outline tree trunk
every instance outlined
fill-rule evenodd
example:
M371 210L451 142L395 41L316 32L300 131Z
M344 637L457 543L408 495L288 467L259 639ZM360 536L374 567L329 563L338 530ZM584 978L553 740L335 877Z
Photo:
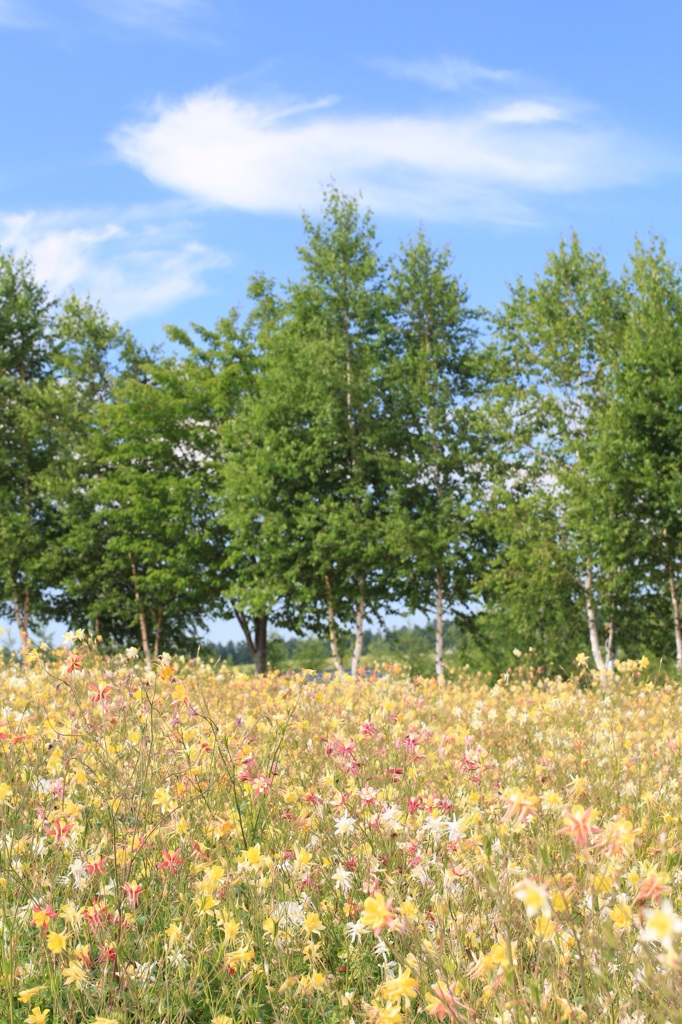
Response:
M357 609L356 618L355 640L351 668L352 675L354 682L357 678L363 646L363 631L365 604L364 589L364 579L360 579L360 596Z
M29 612L30 604L30 597L28 583L24 584L22 599L20 600L18 589L14 585L12 595L15 618L18 628L22 645L25 645L28 639Z
M152 661L149 642L145 612L141 599L138 581L137 569L133 557L132 552L129 552L129 557L131 568L131 574L133 582L135 600L138 608L138 612L141 640L143 652L147 668L151 668Z
M435 663L436 676L439 683L444 682L443 651L443 600L442 577L441 572L439 567L436 574L437 582L436 609Z
M605 666L608 671L613 671L614 667L615 635L615 625L612 619L606 625L605 660Z
M163 611L160 605L157 610L155 631L154 638L154 644L153 655L155 659L159 656L161 631L163 619Z
M679 600L672 559L669 558L668 563L669 581L674 623L676 650L676 665L677 671L682 673L682 627L680 619L680 611Z
M324 575L328 614L330 649L339 680L343 681L343 667L339 655L333 603L333 594L330 576Z
M586 604L587 618L590 642L593 660L598 671L603 676L605 671L605 667L600 645L596 615L592 598L592 567L590 566L587 571L584 586L586 598Z
M233 612L243 631L249 652L253 658L255 670L258 675L267 675L267 628L268 616L253 616L253 634L245 615L232 603Z
M254 618L255 646L255 652L254 661L256 673L260 675L266 675L268 670L267 661L267 616L263 616Z

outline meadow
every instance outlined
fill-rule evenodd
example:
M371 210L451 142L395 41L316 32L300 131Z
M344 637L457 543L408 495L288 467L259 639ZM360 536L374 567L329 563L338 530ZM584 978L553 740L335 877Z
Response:
M321 1021L331 1024L611 1022L617 1024L682 1021L681 817L682 693L676 683L656 675L644 659L619 665L612 678L599 679L578 655L572 680L541 679L521 659L494 685L469 675L441 685L384 664L352 681L317 683L295 674L254 677L212 663L162 657L148 670L133 649L108 657L78 631L69 650L29 650L0 670L0 717L0 1021L33 1024L270 1024Z

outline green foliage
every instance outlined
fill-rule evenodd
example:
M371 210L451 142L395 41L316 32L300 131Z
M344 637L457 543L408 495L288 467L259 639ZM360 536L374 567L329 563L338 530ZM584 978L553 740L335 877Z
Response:
M4 613L13 615L21 633L27 633L30 624L47 616L52 611L51 589L56 583L46 554L50 545L59 542L59 523L49 499L49 480L59 441L54 425L62 407L54 404L59 389L55 362L60 346L54 327L55 305L44 288L35 279L31 263L0 253L0 462L0 599Z
M236 615L257 671L299 663L321 670L331 665L320 637L328 630L333 663L355 669L384 652L397 653L413 674L456 674L465 663L494 675L509 664L515 651L533 649L544 668L567 672L578 650L590 644L594 663L605 672L616 657L661 651L682 669L681 573L682 569L682 275L659 240L636 245L629 268L616 280L599 253L585 251L575 235L558 247L531 284L518 280L494 317L473 308L447 248L435 249L421 233L392 258L381 260L374 220L355 199L330 188L319 221L304 216L299 277L282 288L262 276L250 282L246 317L233 310L212 327L166 328L175 355L145 351L97 305L71 296L58 304L36 280L30 263L0 254L0 607L26 633L55 616L100 633L109 644L141 644L148 662L162 650L193 647L206 615ZM397 609L434 618L427 630L374 635L365 627ZM295 632L301 641L274 637L268 654L268 626ZM493 324L493 344L481 339L483 321ZM245 652L235 647L224 655L239 664Z

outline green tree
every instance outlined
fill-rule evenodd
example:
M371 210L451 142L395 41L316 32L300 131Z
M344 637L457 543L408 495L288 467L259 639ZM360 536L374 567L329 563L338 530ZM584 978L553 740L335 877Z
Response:
M680 607L680 578L682 571L682 279L681 268L670 260L663 242L654 238L648 248L638 241L626 277L628 313L623 345L619 351L612 383L611 399L605 419L608 442L603 463L603 477L616 496L623 524L621 542L632 577L637 579L641 609L655 605L657 595L668 590L678 672L682 672L682 625ZM648 622L652 614L638 617Z
M217 599L210 582L215 553L211 532L215 515L212 499L212 479L204 458L214 443L211 424L204 419L204 393L190 385L186 364L174 358L150 359L128 339L122 356L123 364L111 382L108 399L97 406L91 431L85 438L70 486L69 529L63 544L71 569L64 582L71 604L96 630L118 641L130 641L137 630L147 664L165 644L186 644Z
M386 521L391 563L400 580L396 593L412 611L435 612L435 663L437 678L443 679L443 611L470 605L486 544L477 515L481 500L486 442L480 410L481 391L484 385L483 362L475 347L479 313L470 307L466 288L452 272L450 250L435 250L420 232L415 242L403 248L399 259L393 264L389 287L391 318L384 361L384 408L392 426L386 432L387 447L391 454L391 514Z
M241 431L235 425L235 416L256 389L259 364L256 348L257 338L273 315L276 306L270 284L259 279L252 284L250 294L254 301L254 308L244 324L240 324L238 311L233 309L228 316L219 319L212 330L192 324L192 334L176 327L166 328L170 341L183 346L187 354L184 364L187 381L199 403L201 420L204 428L201 456L206 508L211 510L205 521L205 541L207 545L207 585L215 612L234 616L240 625L257 672L267 672L267 626L272 604L272 578L260 572L260 563L254 552L253 537L250 546L243 546L241 531L252 488L249 476L240 472L249 446L250 430L248 421L243 422Z
M0 599L6 611L13 615L21 636L27 637L30 624L47 619L52 611L51 590L55 583L45 554L60 532L59 519L49 499L47 482L56 450L50 396L55 377L55 364L59 343L54 331L55 304L44 287L37 282L30 262L8 254L0 254L0 477Z
M609 521L613 493L602 487L598 471L603 434L601 424L614 360L622 344L625 317L622 291L599 254L585 252L574 234L569 243L562 242L557 252L549 256L544 273L530 286L518 281L495 319L502 359L507 367L507 382L501 393L506 400L506 457L493 504L495 521L505 552L488 582L500 602L525 588L523 602L552 607L542 590L553 580L552 563L561 564L566 605L554 614L571 621L580 591L594 663L602 672L613 658L616 612L629 597L629 582L616 555ZM544 528L537 531L537 544L524 524L539 516ZM565 576L567 561L572 567L573 589ZM600 624L605 632L604 649L600 640Z
M361 213L357 201L330 190L319 224L304 217L305 243L299 250L302 278L288 286L282 301L258 285L258 335L259 369L256 388L235 420L226 471L226 520L232 532L231 547L241 605L256 615L274 614L278 623L298 631L319 630L326 621L334 661L340 673L339 627L356 625L351 671L357 672L362 648L363 623L368 612L376 614L388 593L381 548L380 519L385 485L382 471L380 361L381 330L384 314L384 279L371 218Z

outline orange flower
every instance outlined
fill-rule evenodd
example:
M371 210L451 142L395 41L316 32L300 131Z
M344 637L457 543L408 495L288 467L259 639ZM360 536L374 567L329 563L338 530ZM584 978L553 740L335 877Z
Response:
M514 787L506 791L504 796L507 806L505 814L502 820L507 821L524 822L529 816L533 816L537 814L535 807L539 799L531 790L522 792L518 787Z
M633 850L637 837L641 832L642 828L634 828L631 821L623 819L608 822L594 845L603 849L611 856L619 857Z
M572 807L571 812L564 815L563 821L565 827L558 830L558 834L568 834L579 848L587 846L590 836L601 833L602 830L592 823L591 819L594 812L592 808L585 808L578 803Z
M427 1013L436 1017L438 1021L448 1020L458 1024L471 1020L473 1016L473 1011L458 999L455 993L455 984L448 986L444 981L440 980L431 985L431 992L425 994L426 1006Z
M648 901L658 905L661 895L667 895L672 891L671 886L667 884L668 880L668 875L664 872L650 872L642 881L639 890L635 898L635 903L642 903Z

